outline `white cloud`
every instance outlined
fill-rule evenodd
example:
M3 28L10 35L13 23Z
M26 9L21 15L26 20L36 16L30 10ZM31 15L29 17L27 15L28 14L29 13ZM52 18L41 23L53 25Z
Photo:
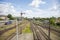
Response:
M56 3L55 4L54 3L52 7L48 9L48 12L52 15L50 16L60 17L60 5ZM56 2L57 2L57 1L56 0Z
M29 10L27 9L24 11L26 14L22 16L29 17L53 17L51 16L59 17L60 15L60 5L53 4L55 5L51 6L51 8L44 10L36 8L30 9ZM9 13L13 15L19 16L19 12L17 12L14 6L10 3L2 3L4 4L0 4L0 14L8 14ZM28 6L39 7L40 4L44 4L46 3L41 0L33 0L32 3L28 4L30 5Z
M53 6L54 9L58 9L57 8L56 4L55 6Z
M26 10L24 11L25 15L22 16L27 17L31 17L29 18L33 17L33 13L34 14L32 10Z
M36 8L34 10L34 7L31 11L33 12L29 14L33 16L31 17L52 17L52 16L56 17L60 17L60 4L56 4L58 3L57 0L52 0L51 4L52 2L51 6L52 4L51 8L49 7L48 9L44 10ZM47 3L41 0L33 0L29 5L29 6L38 7L42 4L43 4Z
M29 14L34 12L31 11L33 10L25 10L24 12L28 14L29 12Z
M47 12L44 11L39 9L35 9L33 10L26 10L23 12L27 13L25 15L25 17L43 17L43 14Z
M52 17L52 16L56 17L60 17L60 9L59 5L54 5L54 6L53 6L50 8L46 10L38 9L39 8L34 8L31 10L25 10L26 14L25 16L28 17L44 17L42 18L48 17ZM54 7L55 6L56 6L56 8Z
M41 5L39 4L43 4L47 3L41 0L33 0L29 5L29 6L38 7Z
M4 15L11 14L14 16L16 16L18 12L16 10L14 6L10 3L1 3L0 6L0 15Z

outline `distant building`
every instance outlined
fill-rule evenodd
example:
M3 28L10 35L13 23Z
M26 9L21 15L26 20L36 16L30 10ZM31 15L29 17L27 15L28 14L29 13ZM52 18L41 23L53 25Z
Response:
M60 23L60 18L56 18L55 24L56 23Z
M0 19L4 20L8 20L9 18L5 15L0 15Z
M48 24L49 24L49 20L44 20L43 23Z
M60 18L59 19L58 17L57 22L60 22Z

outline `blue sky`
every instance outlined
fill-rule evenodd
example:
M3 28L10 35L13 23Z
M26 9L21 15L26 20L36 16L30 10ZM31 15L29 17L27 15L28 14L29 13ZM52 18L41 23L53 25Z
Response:
M8 14L12 14L14 16L20 16L21 11L26 14L22 15L25 17L30 17L28 18L33 17L53 17L51 16L59 17L60 15L60 0L0 0L0 14L6 14L4 15Z

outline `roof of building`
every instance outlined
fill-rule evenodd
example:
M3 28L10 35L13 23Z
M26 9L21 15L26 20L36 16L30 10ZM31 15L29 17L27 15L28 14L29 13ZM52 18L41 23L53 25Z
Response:
M6 15L0 15L0 17L6 17Z

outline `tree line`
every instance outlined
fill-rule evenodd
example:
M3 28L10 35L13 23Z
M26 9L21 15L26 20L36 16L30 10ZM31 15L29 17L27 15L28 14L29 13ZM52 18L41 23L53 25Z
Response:
M46 20L48 20L51 25L56 25L60 26L60 17L55 18L57 17L55 17L45 18L36 17L38 18L33 17L33 19L35 19L37 21L41 21L42 22Z

